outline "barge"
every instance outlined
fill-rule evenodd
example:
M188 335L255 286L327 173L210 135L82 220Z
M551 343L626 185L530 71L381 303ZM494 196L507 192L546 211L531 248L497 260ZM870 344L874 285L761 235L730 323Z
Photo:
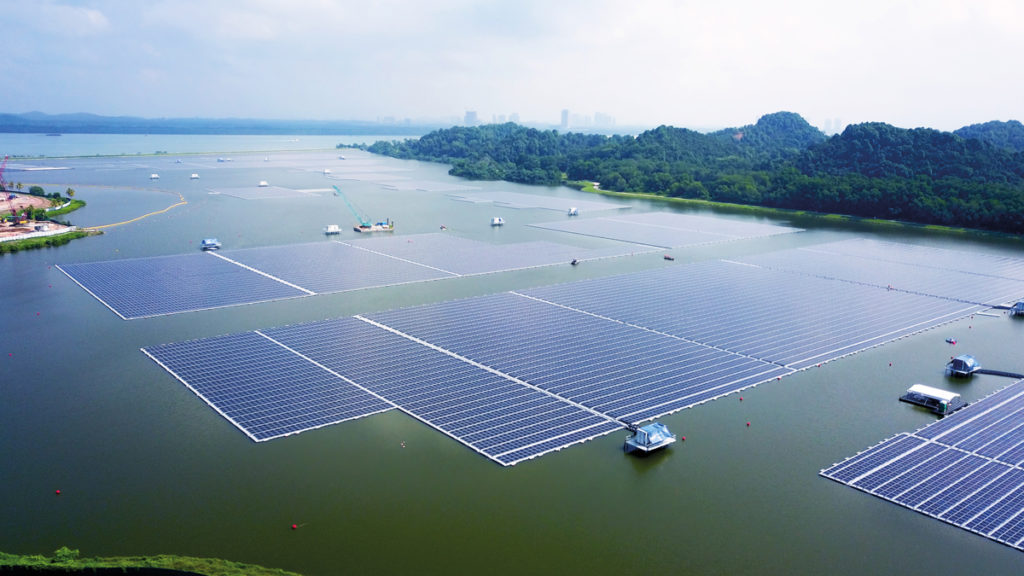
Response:
M930 409L934 413L941 416L947 415L967 405L959 394L919 384L915 384L909 388L905 394L899 398L900 401L907 402Z

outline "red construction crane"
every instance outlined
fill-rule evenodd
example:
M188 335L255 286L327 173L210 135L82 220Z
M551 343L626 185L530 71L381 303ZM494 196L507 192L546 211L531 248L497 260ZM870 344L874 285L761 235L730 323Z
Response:
M2 194L7 203L10 210L12 221L17 222L17 212L11 198L12 194L7 191L7 183L3 176L6 165L9 157L5 155L3 160L0 164L0 194Z

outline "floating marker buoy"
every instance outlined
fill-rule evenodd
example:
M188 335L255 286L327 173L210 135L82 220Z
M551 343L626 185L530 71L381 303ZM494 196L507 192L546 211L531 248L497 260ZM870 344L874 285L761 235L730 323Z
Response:
M739 401L743 401L743 397L741 395L739 398Z
M292 530L297 530L298 526L297 524L292 524L291 527Z
M747 427L750 427L751 423L748 421L746 424Z
M59 495L61 494L61 490L60 489L56 489L58 490L55 490L55 495Z
M889 362L889 366L891 367L892 366L892 362Z
M685 436L681 436L680 439L681 441L685 441L686 439L686 437Z

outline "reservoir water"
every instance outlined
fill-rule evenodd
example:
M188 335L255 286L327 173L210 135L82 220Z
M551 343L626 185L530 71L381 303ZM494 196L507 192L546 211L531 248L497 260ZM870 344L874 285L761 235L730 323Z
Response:
M654 268L665 265L660 252L597 261L341 293L128 321L121 320L53 265L194 252L201 238L216 235L228 249L326 241L321 228L335 222L351 240L352 213L326 189L336 183L366 215L395 220L400 235L436 232L443 223L451 234L496 244L543 239L587 248L607 246L608 241L527 227L565 217L555 212L458 201L444 185L473 186L481 191L555 195L570 205L596 200L628 206L629 212L686 210L643 201L599 198L572 190L453 179L443 165L389 159L333 148L333 144L372 141L374 137L184 136L0 135L0 153L46 160L11 159L6 179L59 192L71 186L88 207L67 216L75 225L101 226L160 212L58 248L0 255L0 551L47 554L66 544L88 556L166 554L221 557L313 574L423 574L1019 574L1024 566L1021 552L819 477L818 471L888 437L933 422L933 414L896 400L914 382L954 390L971 402L1010 382L992 375L954 382L942 374L950 354L973 353L986 367L1024 373L1024 322L979 315L898 340L741 392L660 419L686 440L648 458L623 455L624 431L505 469L397 410L257 445L139 351L146 346ZM1009 256L1024 257L1019 240L832 221L805 216L768 218L702 209L699 213L726 219L750 219L802 228L800 233L672 250L676 265L861 237ZM256 185L261 179L275 186L316 191L302 197L245 200L209 190ZM326 176L358 163L367 169L362 179L336 180ZM401 185L407 182L435 182L433 193ZM61 167L65 170L23 171L27 166ZM494 215L506 219L502 228L488 226Z

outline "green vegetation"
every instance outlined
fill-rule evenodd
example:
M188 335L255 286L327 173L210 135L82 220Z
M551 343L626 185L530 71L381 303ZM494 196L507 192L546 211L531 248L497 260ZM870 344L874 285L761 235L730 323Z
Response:
M88 230L76 230L66 233L50 236L23 239L0 242L0 254L11 253L17 252L23 250L53 247L60 246L66 244L72 240L92 235L102 234L102 231Z
M416 140L375 143L366 150L395 157L452 163L451 175L477 179L498 179L531 184L553 185L573 181L597 181L602 191L645 193L665 197L847 215L865 218L987 230L1017 234L1024 233L1024 152L991 143L1000 132L1007 143L1016 129L1011 122L972 131L990 136L985 139L926 129L907 130L880 123L855 124L830 139L795 113L781 112L762 117L756 124L707 134L665 125L632 137L571 134L534 130L512 124L438 130Z
M182 571L210 576L299 576L297 573L219 559L176 556L171 555L114 557L80 558L79 550L69 548L65 546L55 551L53 558L39 555L17 555L0 552L0 567L18 567L43 571L57 569L88 574L95 568L157 568Z

